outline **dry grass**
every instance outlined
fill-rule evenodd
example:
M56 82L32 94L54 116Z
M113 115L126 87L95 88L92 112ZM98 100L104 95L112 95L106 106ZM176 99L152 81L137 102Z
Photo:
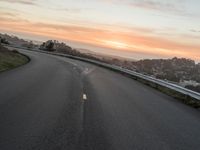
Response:
M10 51L4 47L2 46L0 46L0 72L3 71L14 68L27 63L29 61L27 57L24 56L17 52L16 50Z

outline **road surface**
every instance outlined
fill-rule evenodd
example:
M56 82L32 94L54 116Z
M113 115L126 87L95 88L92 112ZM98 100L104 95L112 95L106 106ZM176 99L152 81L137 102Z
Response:
M6 72L0 73L0 149L3 150L195 150L200 149L200 114L199 110L187 106L168 96L140 83L115 72L90 64L62 57L22 50L20 50L31 58L31 62L23 66Z

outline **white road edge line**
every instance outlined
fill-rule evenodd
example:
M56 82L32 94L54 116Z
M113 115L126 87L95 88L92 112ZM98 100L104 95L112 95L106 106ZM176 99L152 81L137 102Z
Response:
M85 94L83 94L83 100L87 100L87 95Z

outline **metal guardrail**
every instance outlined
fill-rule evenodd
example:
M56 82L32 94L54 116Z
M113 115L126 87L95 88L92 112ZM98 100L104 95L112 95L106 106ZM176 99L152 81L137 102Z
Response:
M74 56L66 54L57 53L53 52L49 52L35 49L34 51L55 55L65 57L76 59L87 62L102 66L103 67L109 68L113 70L128 74L129 75L134 76L134 77L148 81L157 85L159 85L170 89L185 95L185 96L189 96L195 99L200 101L200 93L190 90L175 84L167 82L163 80L157 79L153 77L149 76L133 71L123 68L118 66L105 63L89 59L76 56ZM15 48L19 48L27 50L27 49L19 47L17 47Z

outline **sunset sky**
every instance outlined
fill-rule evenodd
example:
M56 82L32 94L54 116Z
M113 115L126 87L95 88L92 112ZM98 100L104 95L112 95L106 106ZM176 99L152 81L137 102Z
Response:
M40 40L55 39L67 42L70 45L75 47L89 49L99 53L128 57L133 59L154 58L170 58L175 56L182 57L191 58L199 62L200 60L200 0L113 0L0 0L0 33L7 33L34 40Z

